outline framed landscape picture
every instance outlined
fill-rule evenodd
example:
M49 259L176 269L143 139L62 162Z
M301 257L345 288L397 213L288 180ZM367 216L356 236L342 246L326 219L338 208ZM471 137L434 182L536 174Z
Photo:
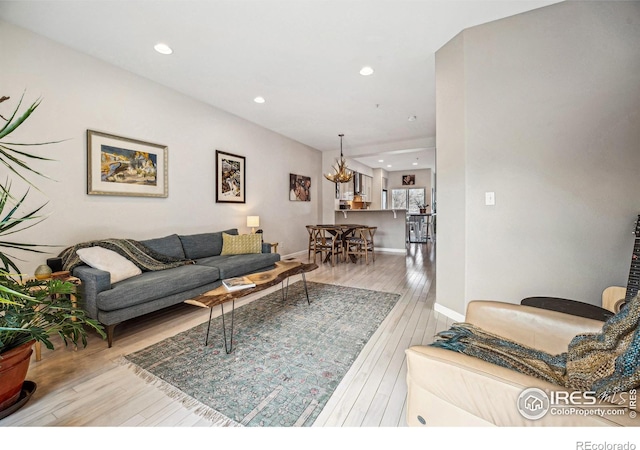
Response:
M311 178L307 176L292 174L290 174L290 182L289 197L290 201L310 201Z
M168 197L168 148L165 146L108 134L87 129L87 194L93 195L139 196L146 197Z
M245 157L240 156L216 150L216 202L245 203L246 194L245 181Z

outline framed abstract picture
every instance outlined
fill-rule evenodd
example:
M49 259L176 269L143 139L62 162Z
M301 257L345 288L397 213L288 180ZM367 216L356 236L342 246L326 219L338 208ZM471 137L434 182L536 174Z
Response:
M92 195L136 196L149 197L168 197L168 150L167 146L122 137L91 130L87 130L87 194Z
M240 156L216 150L216 202L241 203L245 203L246 196L245 179L245 157Z
M307 176L292 174L290 176L289 201L310 201L311 178Z

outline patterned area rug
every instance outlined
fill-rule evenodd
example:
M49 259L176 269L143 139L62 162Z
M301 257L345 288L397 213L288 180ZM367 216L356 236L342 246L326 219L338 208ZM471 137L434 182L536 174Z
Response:
M138 375L155 384L199 414L223 426L255 426L274 427L311 426L364 346L401 297L397 294L308 282L311 305L307 304L302 281L289 285L288 298L283 302L281 291L276 291L235 310L233 354L225 354L222 338L222 317L212 319L208 346L204 347L207 322L125 357L123 363L132 367ZM225 307L225 325L230 326L230 308Z

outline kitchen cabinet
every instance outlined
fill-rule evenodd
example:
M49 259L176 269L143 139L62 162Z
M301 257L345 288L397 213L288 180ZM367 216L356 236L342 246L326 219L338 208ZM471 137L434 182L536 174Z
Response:
M370 202L372 198L372 177L371 177L364 175L362 177L362 181L361 194L364 200L368 201Z
M369 176L355 172L353 181L346 183L340 183L338 189L338 199L344 201L351 201L355 200L355 195L360 197L359 201L371 202L373 197L372 192L373 178Z

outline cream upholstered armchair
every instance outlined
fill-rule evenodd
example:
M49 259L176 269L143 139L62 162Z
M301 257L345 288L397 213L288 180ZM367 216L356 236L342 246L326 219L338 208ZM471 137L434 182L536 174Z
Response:
M484 360L449 350L427 346L414 346L406 350L408 370L407 424L411 426L611 426L618 425L629 426L640 425L640 418L634 419L627 409L626 414L612 415L547 414L536 420L529 419L520 414L518 407L520 394L527 388L538 388L545 392L560 391L564 388L540 379L489 363ZM468 304L465 321L485 330L521 344L553 354L565 352L571 339L578 334L588 332L597 332L601 330L603 322L558 312L527 306L491 301L473 301ZM624 295L624 287L603 292L603 307L618 308ZM617 404L610 403L617 410Z

